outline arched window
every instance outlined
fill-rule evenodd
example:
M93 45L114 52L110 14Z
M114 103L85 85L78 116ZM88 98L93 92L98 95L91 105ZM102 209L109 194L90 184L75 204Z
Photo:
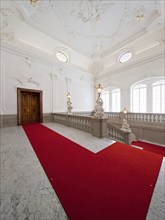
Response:
M146 112L147 96L147 88L146 84L139 84L132 87L132 112L141 112L145 113Z
M152 84L152 105L153 113L165 113L165 80L159 80Z
M106 112L110 111L109 106L110 108L109 101L109 91L103 91L102 94L103 105L104 111L108 111Z
M119 112L120 110L120 89L113 89L112 92L112 112Z

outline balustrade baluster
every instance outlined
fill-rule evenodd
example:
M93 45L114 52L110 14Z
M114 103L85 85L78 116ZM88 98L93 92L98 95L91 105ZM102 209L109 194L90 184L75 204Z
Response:
M151 122L155 121L154 120L154 115L152 113L151 118Z
M155 115L155 122L158 122L158 115Z

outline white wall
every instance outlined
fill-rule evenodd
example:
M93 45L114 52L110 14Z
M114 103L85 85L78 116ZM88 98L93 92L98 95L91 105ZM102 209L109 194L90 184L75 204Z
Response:
M93 100L94 92L93 78L90 74L74 69L66 64L62 65L58 65L51 61L49 62L36 56L32 56L27 54L20 51L15 50L7 48L2 48L1 53L1 70L0 79L1 83L0 94L0 115L11 114L17 114L17 87L22 88L34 89L43 91L43 113L60 112L67 112L67 106L66 104L67 100L67 93L70 92L72 96L73 111L92 111L94 105ZM28 81L31 77L33 79Z
M131 98L130 89L133 84L139 81L147 78L156 77L165 77L164 62L164 55L161 54L154 57L154 55L148 59L144 60L144 58L141 62L128 65L127 66L123 65L123 69L122 67L117 70L113 71L109 70L110 71L106 73L106 75L98 77L96 80L96 85L100 83L103 87L105 89L109 87L113 87L120 88L121 90L121 112L125 107L129 110L130 110ZM147 109L151 108L149 105ZM147 104L150 105L150 103Z
M138 81L152 77L164 77L164 55L154 55L147 59L139 61L138 63L131 63L127 65L123 65L119 68L115 70L110 70L105 74L95 78L90 74L80 70L75 69L74 67L67 64L59 64L55 63L51 60L49 60L35 54L28 54L24 52L5 47L2 47L1 58L0 91L0 115L11 114L17 114L17 87L24 88L42 90L43 92L43 113L60 112L67 112L67 92L71 93L71 99L73 107L73 111L92 111L94 108L96 96L96 87L100 82L104 89L108 87L115 87L121 89L121 111L126 107L130 111L130 97L131 99L130 90L131 86ZM31 76L34 82L29 82L28 80ZM148 110L151 106L149 103Z

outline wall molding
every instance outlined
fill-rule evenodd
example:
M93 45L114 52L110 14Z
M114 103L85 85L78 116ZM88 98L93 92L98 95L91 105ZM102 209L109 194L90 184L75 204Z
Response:
M117 74L121 72L122 71L130 70L130 69L141 66L149 62L152 62L159 59L164 57L164 51L162 51L156 54L153 55L155 56L146 57L148 58L144 59L134 62L136 63L131 63L124 67L123 66L111 71L111 70L106 71L106 73L99 76L94 77L97 79L95 80L103 80L107 78Z
M27 58L27 56L32 58L37 61L50 67L52 67L58 69L64 68L65 70L69 69L71 71L75 70L75 69L79 71L79 73L85 74L92 78L94 78L94 76L86 69L80 66L76 65L72 63L65 64L65 66L57 61L55 57L56 56L51 56L49 59L47 55L40 56L42 55L40 54L35 54L31 52L21 48L17 48L16 46L3 43L3 45L1 42L0 46L2 50L2 51L10 53L14 55L16 55L22 58L23 57Z

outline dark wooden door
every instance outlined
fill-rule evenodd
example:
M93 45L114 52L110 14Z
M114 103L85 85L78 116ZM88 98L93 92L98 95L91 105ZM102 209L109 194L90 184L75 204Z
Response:
M25 124L35 122L39 122L39 95L38 93L26 92L21 92L21 120L22 124Z
M39 122L43 122L42 111L42 91L33 90L23 89L18 88L17 91L18 109L18 125L21 124L26 124Z

